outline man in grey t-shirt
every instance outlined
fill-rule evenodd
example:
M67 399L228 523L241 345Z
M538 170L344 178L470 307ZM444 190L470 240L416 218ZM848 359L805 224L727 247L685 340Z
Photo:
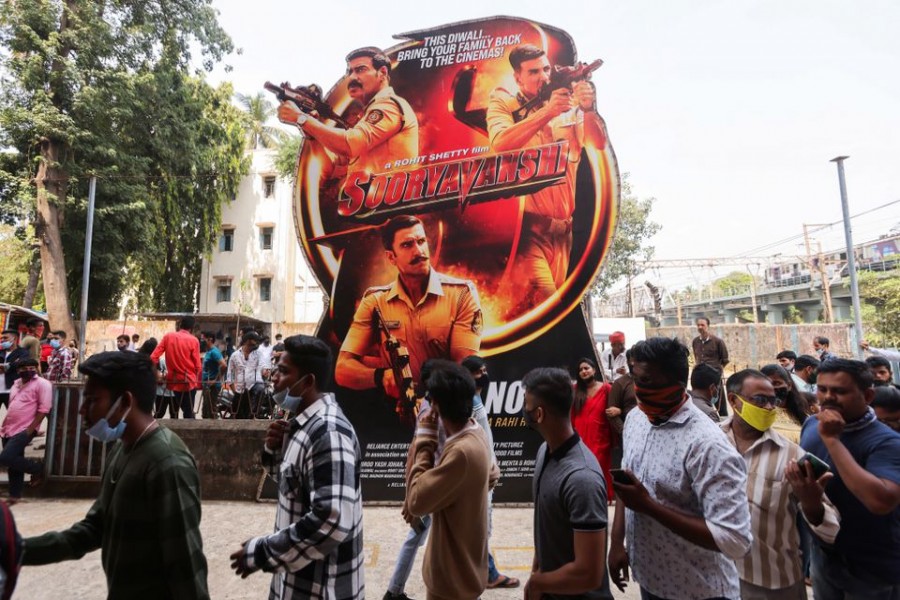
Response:
M570 419L573 391L568 372L555 368L537 368L522 378L525 389L524 417L527 423L541 434L545 442L539 449L535 466L533 489L535 506L534 519L535 552L532 573L526 585L525 597L551 600L559 598L612 599L606 570L607 508L607 493L604 479L597 461L575 432Z

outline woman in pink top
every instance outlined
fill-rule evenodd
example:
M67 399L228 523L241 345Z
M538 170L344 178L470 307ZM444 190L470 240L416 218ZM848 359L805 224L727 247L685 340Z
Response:
M585 444L597 458L607 483L607 493L609 501L614 497L610 472L611 466L612 433L606 413L608 394L611 386L599 380L600 372L592 359L583 358L578 361L572 413L573 426Z

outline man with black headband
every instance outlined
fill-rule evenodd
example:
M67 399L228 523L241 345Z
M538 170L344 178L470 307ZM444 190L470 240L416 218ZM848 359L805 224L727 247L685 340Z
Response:
M751 545L751 523L746 490L747 471L743 460L716 425L694 405L686 391L688 376L688 349L679 340L657 337L640 342L632 348L633 376L639 411L633 411L626 421L623 434L624 454L622 464L625 474L613 483L616 495L627 510L616 510L609 556L609 569L612 580L622 590L631 565L644 599L740 598L739 576L734 561L746 555Z
M866 362L833 358L822 362L818 369L817 396L821 411L807 419L801 433L801 447L826 462L835 475L824 490L841 515L841 529L833 545L813 544L811 568L815 600L855 598L900 598L900 459L900 435L878 420L870 404L874 395L871 372Z

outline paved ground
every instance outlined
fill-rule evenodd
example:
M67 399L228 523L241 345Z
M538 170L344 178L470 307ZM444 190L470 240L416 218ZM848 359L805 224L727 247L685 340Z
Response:
M244 539L270 530L274 521L275 504L220 502L205 502L201 526L206 554L209 564L209 586L212 599L262 599L267 597L270 576L258 573L245 580L235 577L228 567L228 557ZM40 567L24 567L20 576L15 598L30 599L82 599L89 600L105 598L106 588L98 551L90 554L81 560ZM396 508L371 507L364 510L367 598L378 600L384 595L398 550L407 530ZM527 508L502 508L494 510L493 536L491 545L502 572L523 579L527 576L532 558L532 510ZM64 528L83 517L91 503L83 500L27 500L13 508L18 527L23 536ZM407 587L407 592L412 598L423 599L426 593L421 578L421 559L424 552L420 551L415 569ZM483 596L487 600L503 600L523 597L520 588L513 590L487 590ZM640 595L630 586L626 595L615 591L617 598L637 599Z

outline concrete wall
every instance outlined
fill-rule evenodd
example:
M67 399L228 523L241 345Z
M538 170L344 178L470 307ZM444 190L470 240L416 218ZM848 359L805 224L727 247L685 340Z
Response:
M724 340L729 351L730 363L724 371L729 374L745 368L754 368L775 362L775 355L784 350L792 350L799 355L804 354L815 355L812 343L813 337L822 336L829 338L831 352L842 357L855 357L855 341L851 333L852 327L850 323L826 324L777 325L767 324L711 324L710 329L712 334ZM647 328L647 336L677 337L689 347L697 332L694 326Z
M196 459L201 481L201 492L203 500L255 500L264 472L259 458L269 421L231 420L202 420L166 419L161 422L182 439ZM89 441L82 431L76 429L77 409L65 428L69 439L77 437L81 450L78 461L77 476L72 476L74 455L71 440L68 445L64 470L55 465L53 473L64 472L66 476L50 475L42 486L34 491L35 495L46 497L96 497L99 492L100 445L95 443L92 468L87 468L87 448ZM57 461L59 456L59 443L63 434L62 418L55 437Z

